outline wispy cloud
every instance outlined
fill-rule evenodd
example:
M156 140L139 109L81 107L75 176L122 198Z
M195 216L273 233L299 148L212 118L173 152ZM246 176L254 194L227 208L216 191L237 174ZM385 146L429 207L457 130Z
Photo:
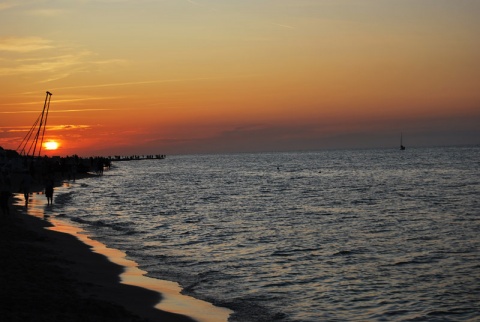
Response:
M80 0L85 3L91 2L89 3L102 3L113 4L120 3L132 3L137 4L141 1L137 0Z
M123 97L117 96L113 97L113 96L109 97L96 97L80 98L64 99L56 100L53 102L58 103L67 103L76 102L89 101L104 100L108 100L119 99ZM97 110L114 110L112 109L94 109ZM63 110L64 112L69 111L74 111L72 110ZM84 111L86 110L81 110Z
M94 109L70 109L66 110L50 111L53 113L71 113L84 112L88 112L105 111L114 111L118 109L106 108L96 108Z
M77 130L80 130L89 129L92 127L89 125L73 125L69 124L71 125L57 125L47 126L47 130L54 131Z
M57 131L76 130L80 130L89 129L92 127L89 125L75 125L70 124L66 125L48 125L46 126L46 130L51 131ZM0 133L8 133L25 132L30 130L32 126L6 126L4 127L0 127Z
M0 11L9 9L20 5L21 4L17 1L4 1L0 3Z
M128 61L124 59L106 59L108 60L103 60L93 61L92 64L98 65L102 65L119 64L124 64L128 63Z
M190 78L168 79L153 80L130 82L126 82L110 83L100 84L84 85L76 86L60 87L52 88L52 90L76 89L89 88L93 88L112 87L123 86L142 85L147 84L166 83L187 82L206 81L215 80L230 79L235 78L235 79L255 77L259 74L244 74L246 75L222 76L214 76L206 77ZM23 94L31 94L30 92Z
M296 27L289 25L276 23L272 23L272 25L280 27L287 29L296 29Z
M66 53L62 55L58 54L40 58L17 58L12 60L0 59L0 76L6 76L26 74L37 73L42 73L42 79L38 82L44 83L64 78L69 76L77 72L84 71L95 68L94 66L113 65L125 64L126 60L117 59L99 60L95 60L95 54L87 50L79 51L75 51L71 49L57 49L60 51L65 51Z
M39 112L37 109L36 111L30 110L24 110L20 111L0 111L0 114L25 114L34 113L38 114Z
M150 84L159 83L174 82L178 82L187 81L183 79L171 79L169 80L157 80L145 81L129 82L109 83L101 84L83 85L77 86L59 87L51 89L54 90L75 89L88 88L92 88L111 87L124 86L137 85ZM201 79L197 79L195 80L199 80Z
M65 15L68 11L60 9L50 8L49 9L45 9L31 10L26 13L29 15L43 17L53 17Z
M49 113L73 113L82 112L103 111L113 111L116 109L102 108L98 108L96 109L77 109L57 110L52 110L54 109L49 110ZM22 110L20 111L1 111L0 114L28 114L32 113L39 114L39 110Z
M12 61L10 66L0 68L0 76L5 76L17 74L32 73L59 72L66 69L70 70L74 67L83 63L83 58L90 55L90 53L85 51L78 53L51 57L47 59L44 58L40 59L19 59Z
M126 60L114 58L107 58L100 59L94 52L84 49L80 49L71 44L63 44L39 37L0 37L0 54L4 53L3 57L0 57L0 76L9 76L42 73L41 77L35 76L36 79L41 78L36 82L45 83L60 79L65 78L75 73L96 69L102 66L128 64ZM42 50L42 56L36 53Z
M0 37L0 51L4 51L22 53L26 53L41 50L53 48L52 42L44 38L38 37Z
M124 97L118 96L108 96L104 97L90 97L76 98L54 99L50 102L56 104L61 103L68 103L89 101L108 100L120 99ZM105 108L98 108L94 109L54 109L49 111L52 113L58 113L79 112L102 111L111 111L117 109ZM41 104L41 101L34 101L15 103L1 103L0 106L7 106L11 107L20 106L30 106L35 105L37 106ZM17 114L34 113L38 113L38 110L16 110L14 111L0 111L0 114ZM23 95L32 94L30 93L23 93Z

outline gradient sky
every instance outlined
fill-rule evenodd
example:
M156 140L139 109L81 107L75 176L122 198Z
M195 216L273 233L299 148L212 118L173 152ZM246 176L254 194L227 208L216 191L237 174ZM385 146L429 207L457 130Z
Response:
M58 140L61 145L55 155L113 155L312 150L330 148L398 147L401 131L407 146L480 144L480 0L103 0L0 0L0 81L2 92L0 104L0 146L15 150L42 110L46 91L53 92L45 140Z

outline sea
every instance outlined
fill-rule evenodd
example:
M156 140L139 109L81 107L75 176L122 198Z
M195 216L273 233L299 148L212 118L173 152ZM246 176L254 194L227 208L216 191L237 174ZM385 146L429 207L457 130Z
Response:
M57 190L52 215L81 228L92 238L123 252L151 277L178 282L186 294L232 310L230 322L402 321L480 321L480 146L395 149L330 150L311 152L174 155L162 160L145 160L114 162L112 168L100 176L79 180Z

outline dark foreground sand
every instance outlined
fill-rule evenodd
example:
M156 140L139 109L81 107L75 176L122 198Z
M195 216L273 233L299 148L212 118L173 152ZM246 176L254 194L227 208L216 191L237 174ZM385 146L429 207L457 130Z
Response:
M48 222L38 218L26 215L13 207L9 218L2 217L0 221L0 317L2 321L190 321L194 321L187 317L158 310L153 308L160 299L160 294L138 287L120 284L119 274L123 271L122 267L107 260L105 256L91 252L90 248L71 235L44 229Z
M183 314L193 307L198 311L196 299L178 300L176 295L167 297L163 302L163 291L157 287L147 289L151 285L155 285L161 281L145 278L142 285L147 281L147 288L120 283L120 274L133 269L112 262L105 256L92 251L92 247L82 242L71 234L45 229L53 225L49 221L28 214L24 206L10 206L10 216L5 216L0 211L0 321L114 321L118 322L132 321L192 322L196 320ZM218 321L219 315L221 321L226 321L229 313L222 311L218 314L208 306L203 313L204 304L200 302L201 317L207 315L206 321ZM158 308L161 304L173 309L163 311ZM45 197L34 193L32 198L38 200ZM23 196L19 193L16 198L23 200ZM133 276L133 280L143 280L137 276ZM167 288L165 294L173 293ZM27 209L34 207L31 202ZM182 314L169 313L174 312L182 312Z

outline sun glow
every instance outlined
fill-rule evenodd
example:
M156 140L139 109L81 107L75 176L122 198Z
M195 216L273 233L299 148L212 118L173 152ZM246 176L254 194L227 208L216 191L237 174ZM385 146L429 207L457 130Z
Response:
M44 146L46 150L57 150L59 146L59 143L55 141L49 141L45 143Z

